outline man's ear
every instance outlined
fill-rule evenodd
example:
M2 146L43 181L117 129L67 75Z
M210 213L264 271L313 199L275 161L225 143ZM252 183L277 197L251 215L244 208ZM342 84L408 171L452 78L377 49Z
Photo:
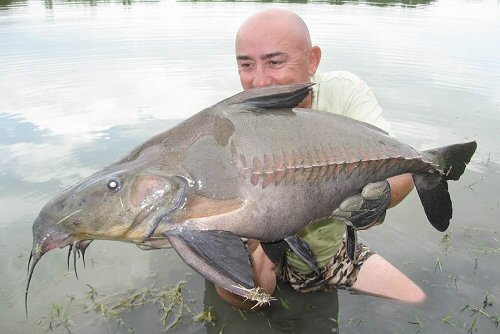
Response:
M321 58L322 53L320 47L318 46L314 46L311 48L310 61L309 70L309 74L310 76L314 75L319 65Z

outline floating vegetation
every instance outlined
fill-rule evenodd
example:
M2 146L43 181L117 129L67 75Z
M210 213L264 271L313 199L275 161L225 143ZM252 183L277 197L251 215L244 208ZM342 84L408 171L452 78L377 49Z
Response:
M423 322L420 317L416 312L413 312L413 313L415 320L416 321L409 321L409 323L414 325L418 325L419 328L423 328Z
M492 254L496 254L500 253L500 246L499 248L495 248L484 246L482 246L477 249L468 250L471 252L475 252L481 254L487 254L491 255Z
M158 307L161 315L160 319L166 331L173 327L179 322L184 310L191 311L184 301L182 292L185 282L179 282L176 287L167 289L153 288L149 288L136 292L132 290L123 297L115 295L107 296L98 292L95 288L89 285L90 290L87 294L88 299L93 303L89 305L105 320L114 319L123 329L128 327L121 316L126 312L142 307L148 304L154 305Z
M434 272L438 271L438 268L441 273L443 270L441 260L439 256L436 256L436 264L434 270Z
M52 332L55 328L61 328L65 329L69 333L71 333L71 324L70 317L67 312L69 308L74 300L74 297L70 296L67 298L69 299L66 306L59 304L55 304L53 305L49 315L41 318L36 322L36 325L45 329L44 333Z
M289 310L291 309L291 307L289 303L287 298L285 297L280 297L280 300L282 305L284 309Z
M448 274L448 279L446 285L447 286L453 285L455 289L458 289L458 285L457 283L458 279L458 275L456 274L450 274L452 273Z
M446 254L449 249L451 245L451 231L444 234L440 243L440 245L442 249L444 254Z
M212 307L208 307L208 308L204 310L200 313L194 316L193 315L193 320L197 322L201 322L208 323L214 326L217 319L216 316L215 312Z
M237 309L237 310L239 313L242 319L246 321L247 320L249 319L245 316L245 315L241 309Z
M466 334L478 333L478 326L481 319L488 319L493 325L497 330L500 323L500 315L489 310L494 307L494 301L487 292L483 301L482 302L482 306L478 307L468 303L460 310L461 315L468 310L470 313L468 319L456 319L451 310L442 318L443 323L445 323L457 329L462 329Z
M196 315L186 302L183 293L184 281L178 283L175 287L165 288L147 288L137 291L135 289L111 295L107 295L98 291L95 287L88 285L89 290L82 298L76 298L72 296L68 296L69 300L65 305L57 304L53 305L50 314L41 318L37 322L37 326L47 333L58 327L63 329L70 333L74 332L74 323L73 319L85 313L94 312L97 317L92 320L93 324L96 320L103 320L109 327L110 321L114 321L117 326L126 330L131 333L135 333L134 328L128 325L123 317L130 311L148 306L152 306L158 309L160 314L159 319L164 332L168 332L172 328L180 323L182 316L186 313L191 314L193 321L209 323L214 325L216 320L215 312L210 307Z
M500 241L499 234L497 231L476 227L464 227L462 232L452 232L450 231L444 234L439 244L443 256L462 254L475 256L474 262L475 261L473 273L476 274L478 263L478 256L491 255L500 254ZM441 258L440 260L439 254L436 258L435 272L439 271L443 271Z
M491 294L481 288L481 284L489 284L490 278L491 262L495 263L497 254L500 254L500 241L499 232L485 228L469 226L444 233L439 243L440 252L434 255L433 267L421 269L434 273L435 281L426 281L433 287L452 288L460 292L463 286L474 289L479 297L474 297L475 302L467 302L463 304L455 304L455 307L451 306L447 313L441 316L441 322L446 326L451 326L458 332L470 334L475 333L491 332L500 333L500 314L494 300L497 292L496 290ZM410 324L417 325L421 331L432 325L421 320L418 315L414 313L415 320L408 321ZM460 272L452 272L457 269L454 264L456 259L466 265L459 268ZM483 301L479 301L475 298L481 298L481 294L477 289L482 289ZM447 279L445 285L441 283L443 279ZM468 274L463 273L468 270Z
M349 319L348 323L350 324L361 325L363 323L364 319L358 316L358 317L349 318Z

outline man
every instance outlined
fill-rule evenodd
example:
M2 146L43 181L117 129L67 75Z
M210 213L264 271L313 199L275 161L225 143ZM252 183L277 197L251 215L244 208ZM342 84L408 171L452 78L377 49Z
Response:
M312 46L308 29L302 19L293 12L279 9L273 9L258 13L250 17L241 26L236 35L236 55L240 80L244 89L283 84L314 82L312 93L298 106L305 108L312 108L341 114L367 122L389 131L389 126L381 115L381 110L372 92L366 84L355 76L346 72L335 72L324 74L317 72L321 57L321 49L317 46ZM252 252L256 284L267 293L273 294L278 277L289 281L295 289L302 292L345 287L362 293L414 303L422 303L425 299L425 294L419 287L382 257L374 253L362 244L358 245L357 257L353 261L347 256L346 241L344 237L345 225L343 219L327 219L308 226L299 234L310 246L320 269L320 274L316 273L291 250L287 251L284 263L272 263L257 240L249 240L248 245ZM384 209L397 205L413 188L412 175L406 174L389 179L384 189L391 191ZM247 307L253 304L216 286L218 293L223 299L237 307ZM346 205L339 217L349 217L353 209Z

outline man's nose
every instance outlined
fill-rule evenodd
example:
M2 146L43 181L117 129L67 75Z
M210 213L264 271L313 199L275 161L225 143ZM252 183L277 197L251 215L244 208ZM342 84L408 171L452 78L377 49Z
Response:
M273 85L273 79L269 72L264 68L262 67L258 67L255 72L254 74L253 85L254 88L263 87Z

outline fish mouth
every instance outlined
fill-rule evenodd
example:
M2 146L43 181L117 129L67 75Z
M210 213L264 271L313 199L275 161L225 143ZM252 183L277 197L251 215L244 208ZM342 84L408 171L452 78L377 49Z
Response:
M90 239L77 239L73 236L64 232L58 231L54 231L46 233L40 238L37 232L41 232L42 228L38 228L36 232L34 230L34 241L32 250L31 250L28 262L28 278L25 293L25 303L26 317L28 314L28 308L27 304L29 287L36 266L44 254L53 249L58 248L62 248L69 246L68 256L67 258L68 270L70 266L71 253L73 253L73 264L76 277L78 278L76 267L76 259L81 257L85 268L85 252L90 243L94 240ZM39 217L34 225L44 226Z

